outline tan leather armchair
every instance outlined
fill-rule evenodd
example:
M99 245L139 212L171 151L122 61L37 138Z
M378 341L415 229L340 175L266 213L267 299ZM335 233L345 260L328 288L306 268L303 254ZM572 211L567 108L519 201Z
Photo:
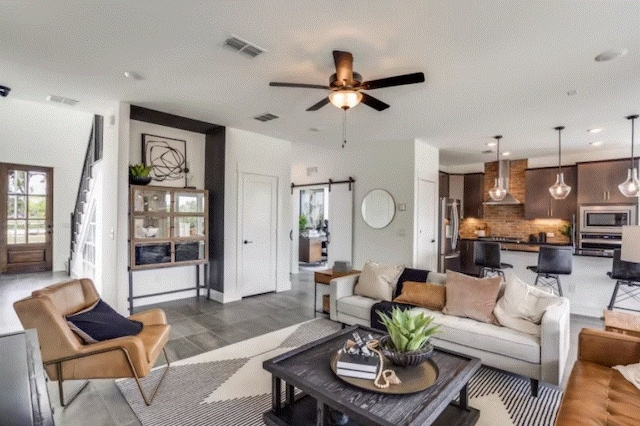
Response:
M169 368L169 360L164 349L169 337L170 327L167 323L165 313L160 309L152 309L135 314L128 318L143 322L143 328L137 335L116 338L87 345L71 330L64 317L81 311L97 302L100 298L91 279L78 279L43 288L33 292L31 296L14 303L14 308L24 328L37 330L44 365L50 379L58 381L61 406L67 405L84 387L83 385L68 401L64 400L62 382L66 380L110 378L135 378L145 403L149 406ZM139 379L149 373L162 351L167 362L163 375L149 399L145 393Z

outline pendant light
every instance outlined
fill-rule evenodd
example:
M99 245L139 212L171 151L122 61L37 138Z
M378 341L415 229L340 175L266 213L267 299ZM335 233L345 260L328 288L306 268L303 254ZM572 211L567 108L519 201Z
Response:
M553 128L558 131L558 172L556 181L554 185L549 188L549 192L554 199L560 200L564 199L568 196L571 191L571 187L565 184L563 174L561 170L561 131L566 127L562 126L557 127Z
M502 137L502 135L498 135L493 137L497 140L496 154L498 169L498 176L495 180L495 186L489 190L489 195L493 201L502 201L505 197L508 191L505 189L501 172L501 167L499 155L500 155L500 140Z
M631 150L630 167L628 170L628 176L626 181L618 186L618 187L622 194L626 197L640 197L640 182L638 179L638 171L634 164L634 120L638 118L638 114L625 117L630 120L632 124L631 141Z

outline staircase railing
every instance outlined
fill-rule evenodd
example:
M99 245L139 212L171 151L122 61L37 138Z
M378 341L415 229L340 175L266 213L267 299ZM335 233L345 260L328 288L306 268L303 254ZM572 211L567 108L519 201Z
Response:
M102 158L103 130L103 117L95 114L85 156L74 208L71 214L70 239L70 251L67 270L69 276L71 273L73 255L80 237L80 231L82 223L82 217L89 192L92 178L92 168L94 163Z

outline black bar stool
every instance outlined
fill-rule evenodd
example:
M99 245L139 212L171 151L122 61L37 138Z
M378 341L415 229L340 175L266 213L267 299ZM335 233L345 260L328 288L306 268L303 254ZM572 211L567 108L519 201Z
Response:
M502 269L514 267L511 264L501 263L500 259L501 251L501 247L500 243L496 242L476 241L474 247L474 265L481 267L480 277L493 276L498 275L505 279L505 275Z
M541 285L550 287L553 290L557 288L557 292L559 296L563 296L563 293L560 280L559 275L568 275L572 273L572 266L573 252L572 247L564 247L540 246L537 266L528 266L527 268L537 274L534 285Z
M640 264L621 260L621 249L614 249L612 271L606 274L612 278L617 280L614 289L608 308L609 310L613 310L616 303L631 299L640 301ZM640 310L627 307L623 307L617 306L618 309L640 312ZM618 293L622 290L621 294Z

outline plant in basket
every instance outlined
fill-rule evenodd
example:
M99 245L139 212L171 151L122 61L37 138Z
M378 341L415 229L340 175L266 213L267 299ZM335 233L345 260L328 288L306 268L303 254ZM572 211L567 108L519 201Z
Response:
M404 367L417 365L426 360L432 355L433 345L429 342L429 338L439 331L439 325L432 325L433 316L427 316L422 312L415 314L410 313L409 309L403 310L397 307L393 307L390 316L380 311L376 311L381 321L385 326L389 334L381 338L379 344L380 350L393 364Z

